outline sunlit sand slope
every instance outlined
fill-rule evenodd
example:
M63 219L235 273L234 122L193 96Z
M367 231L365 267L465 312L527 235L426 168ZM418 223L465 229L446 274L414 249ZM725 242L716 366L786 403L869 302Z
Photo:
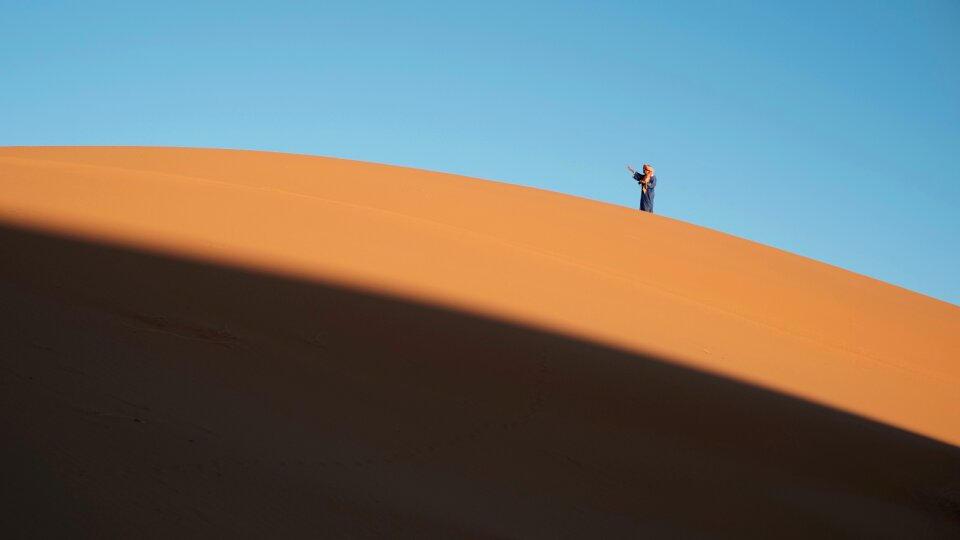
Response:
M14 532L38 536L137 536L209 536L214 530L235 536L424 537L863 537L951 537L960 518L960 361L960 308L821 263L668 218L560 194L445 174L325 158L271 153L167 148L0 148L0 224L3 375L0 406L9 501Z

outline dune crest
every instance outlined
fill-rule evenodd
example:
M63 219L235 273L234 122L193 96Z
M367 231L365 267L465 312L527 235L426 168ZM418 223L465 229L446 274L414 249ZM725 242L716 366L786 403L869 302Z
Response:
M2 538L906 538L956 538L960 520L960 426L956 424L959 308L788 253L666 218L555 193L431 172L324 158L256 152L162 148L2 148L0 157L0 457Z
M678 363L808 399L957 445L960 441L960 363L960 308L915 293L772 248L660 216L550 192L432 172L326 158L259 152L168 148L104 147L15 148L0 148L0 220L9 224L343 285L518 322L638 352L672 358Z

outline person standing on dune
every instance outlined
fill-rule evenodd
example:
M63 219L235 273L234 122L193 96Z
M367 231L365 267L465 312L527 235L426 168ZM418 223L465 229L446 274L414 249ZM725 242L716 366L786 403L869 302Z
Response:
M637 181L642 187L642 192L640 206L639 210L653 213L653 207L656 183L656 177L654 173L654 168L648 164L644 164L642 175L627 164L628 169L633 175L633 179Z

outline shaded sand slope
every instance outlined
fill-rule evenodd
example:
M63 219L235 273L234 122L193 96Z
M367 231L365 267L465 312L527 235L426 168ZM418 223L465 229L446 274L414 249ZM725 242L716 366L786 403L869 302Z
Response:
M669 219L553 193L437 173L314 157L250 152L152 148L0 148L0 300L3 304L0 346L0 430L7 528L17 536L213 536L215 532L252 537L637 537L948 537L960 527L960 391L960 308L760 245Z
M960 453L957 448L823 407L644 356L517 325L318 283L266 275L3 228L0 239L7 261L0 269L0 359L0 474L4 479L0 537L24 538L955 538L960 528Z

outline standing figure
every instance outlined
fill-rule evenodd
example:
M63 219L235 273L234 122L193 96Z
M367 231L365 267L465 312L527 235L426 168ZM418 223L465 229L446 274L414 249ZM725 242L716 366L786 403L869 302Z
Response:
M642 187L642 192L640 206L639 210L653 213L653 209L655 190L657 180L652 166L648 164L643 164L643 174L636 171L629 165L627 165L628 170L633 174L633 179L637 181Z

